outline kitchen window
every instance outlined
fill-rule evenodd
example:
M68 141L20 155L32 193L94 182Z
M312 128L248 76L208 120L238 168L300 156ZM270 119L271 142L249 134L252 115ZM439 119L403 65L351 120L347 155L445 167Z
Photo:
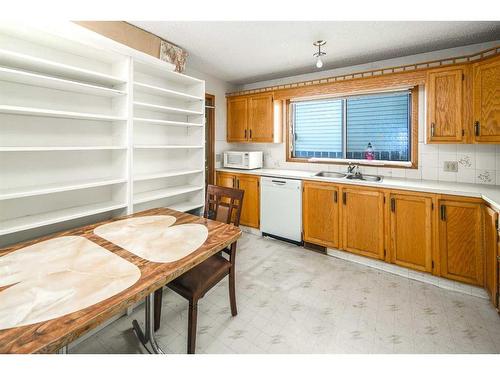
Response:
M291 123L290 161L327 162L358 162L363 164L412 166L412 127L412 90L400 91L330 98L291 101L289 110Z

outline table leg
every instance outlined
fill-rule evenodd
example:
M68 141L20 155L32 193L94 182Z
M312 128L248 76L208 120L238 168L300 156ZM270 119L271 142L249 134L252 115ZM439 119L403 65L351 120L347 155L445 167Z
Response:
M68 354L68 346L66 346L68 345L64 346L60 348L59 347L58 354Z
M154 311L153 307L154 303L154 293L150 293L145 299L145 332L143 332L137 320L133 320L133 328L139 340L145 348L149 353L160 354L166 354L156 341L154 330ZM152 350L151 352L147 346L148 342Z

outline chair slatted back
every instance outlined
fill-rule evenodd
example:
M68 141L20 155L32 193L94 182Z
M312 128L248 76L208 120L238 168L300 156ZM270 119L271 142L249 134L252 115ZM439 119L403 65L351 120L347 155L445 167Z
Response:
M244 193L243 190L231 188L212 185L208 185L207 190L204 217L229 224L231 223L236 226L239 226Z

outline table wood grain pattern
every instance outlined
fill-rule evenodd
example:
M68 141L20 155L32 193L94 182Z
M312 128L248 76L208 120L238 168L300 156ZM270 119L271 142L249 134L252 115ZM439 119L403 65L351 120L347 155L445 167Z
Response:
M70 343L85 333L101 324L113 316L125 310L148 295L237 240L241 235L241 230L234 226L165 208L157 208L113 219L39 238L35 240L25 242L0 250L0 256L30 245L53 238L71 235L84 237L107 249L139 267L142 276L134 285L114 296L82 310L48 321L16 328L0 330L0 353L51 353ZM208 237L204 244L187 256L177 261L169 263L154 263L139 257L95 235L93 231L96 227L106 223L122 219L149 215L170 215L177 218L175 225L194 223L205 225L208 229Z

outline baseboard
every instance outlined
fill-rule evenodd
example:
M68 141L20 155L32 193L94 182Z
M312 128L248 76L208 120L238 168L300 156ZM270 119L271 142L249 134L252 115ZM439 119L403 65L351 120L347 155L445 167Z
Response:
M455 281L446 279L428 274L423 272L416 271L378 260L368 258L336 249L327 248L326 253L331 256L377 269L400 276L419 281L445 289L450 290L485 299L489 299L487 292L482 288Z

